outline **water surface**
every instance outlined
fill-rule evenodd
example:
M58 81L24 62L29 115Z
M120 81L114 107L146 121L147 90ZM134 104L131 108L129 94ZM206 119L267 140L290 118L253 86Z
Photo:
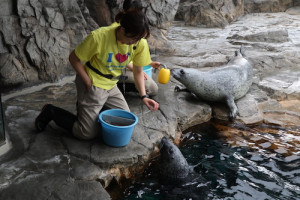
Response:
M142 179L133 184L124 191L124 199L130 200L135 199L245 199L282 199L293 200L300 199L300 127L288 128L283 128L261 124L251 127L247 127L241 124L228 124L220 122L209 122L192 128L186 131L183 138L180 149L190 165L195 167L195 179L183 185L169 186L160 184L157 175L159 168L157 161L152 162L147 170L146 170Z

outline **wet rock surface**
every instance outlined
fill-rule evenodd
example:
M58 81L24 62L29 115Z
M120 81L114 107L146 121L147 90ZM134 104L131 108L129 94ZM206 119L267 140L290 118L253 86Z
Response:
M184 22L179 22L170 30L169 37L176 49L173 55L166 57L162 55L157 56L156 59L166 63L171 68L196 68L200 70L206 70L220 66L226 63L233 56L233 52L238 49L241 44L245 46L247 58L252 63L254 70L254 82L247 95L236 102L239 109L239 119L246 123L258 123L264 121L264 115L271 115L272 110L281 110L280 103L274 104L276 102L286 100L299 100L299 77L300 63L299 56L300 52L299 43L299 16L300 12L299 7L295 7L284 13L249 14L243 17L238 21L228 26L224 29L206 28L193 27L183 26ZM215 104L211 104L213 109L213 116L220 119L227 119L227 115L222 111L225 109L223 105ZM285 124L275 120L274 123ZM293 124L299 119L299 114L297 119ZM268 105L268 109L264 108Z
M132 178L157 151L157 144L164 135L175 140L179 139L181 132L194 125L209 121L212 117L228 120L228 109L222 104L211 104L203 101L188 93L174 93L174 88L178 83L173 77L167 85L159 84L159 94L153 98L160 103L160 110L156 112L148 111L135 93L126 93L131 111L139 117L139 123L135 128L130 144L122 148L115 148L105 145L100 137L90 141L81 141L67 135L64 131L51 122L45 131L37 134L34 127L34 120L45 103L51 103L75 113L76 92L72 76L66 84L52 85L21 93L9 94L4 95L4 102L7 130L13 148L0 159L0 199L66 199L111 199L105 188L114 180L118 181L124 178ZM213 28L186 27L180 22L174 24L167 36L176 50L173 55L167 54L153 55L153 60L157 60L165 64L170 68L187 67L205 70L225 64L237 49L244 44L249 61L254 65L254 82L247 95L236 102L239 110L237 121L248 124L264 122L284 126L290 126L299 125L300 117L299 105L300 43L300 12L295 14L281 13L251 14L247 15L223 29ZM155 81L158 74L153 74Z

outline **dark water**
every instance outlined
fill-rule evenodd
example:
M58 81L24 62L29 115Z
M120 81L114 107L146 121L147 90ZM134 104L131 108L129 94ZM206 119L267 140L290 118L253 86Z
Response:
M216 124L211 122L203 125L194 127L186 131L180 149L190 165L197 165L194 169L196 178L186 184L173 186L161 185L158 180L157 173L159 166L157 162L153 161L146 171L142 179L125 189L123 199L131 200L136 199L185 199L187 200L194 199L280 199L293 200L300 199L300 128L283 129L279 127L273 127L262 125L251 127L246 127L240 124Z

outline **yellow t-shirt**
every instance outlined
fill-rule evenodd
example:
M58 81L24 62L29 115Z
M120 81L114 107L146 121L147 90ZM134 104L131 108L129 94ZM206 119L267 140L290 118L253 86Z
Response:
M116 77L121 75L122 71L131 60L135 66L143 66L147 65L151 63L151 59L148 45L146 39L141 39L138 43L131 45L122 44L116 40L115 29L119 26L113 25L105 27L102 27L96 30L92 31L90 35L85 38L83 42L78 45L75 49L75 53L79 59L85 63L89 61L92 66L97 69L104 74L110 74ZM108 79L96 73L89 68L85 64L85 69L91 79L94 86L108 90L113 88L118 81L117 79Z

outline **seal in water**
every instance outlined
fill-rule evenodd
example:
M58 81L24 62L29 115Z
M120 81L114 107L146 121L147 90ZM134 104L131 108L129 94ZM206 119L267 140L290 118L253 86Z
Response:
M160 177L161 181L165 183L174 184L183 183L187 181L187 177L188 177L191 171L191 167L188 164L178 147L165 137L163 137L159 145L160 151L160 158L159 163L161 167L160 168Z
M251 65L245 57L243 45L239 51L235 51L235 55L226 65L219 68L207 71L202 71L195 69L187 68L175 69L171 70L172 76L186 87L186 89L182 89L177 86L174 89L178 91L187 90L193 93L200 98L207 101L216 102L221 102L225 101L229 107L230 111L229 117L232 119L236 117L238 110L236 105L234 101L244 96L248 91L252 84L253 73L253 69Z

